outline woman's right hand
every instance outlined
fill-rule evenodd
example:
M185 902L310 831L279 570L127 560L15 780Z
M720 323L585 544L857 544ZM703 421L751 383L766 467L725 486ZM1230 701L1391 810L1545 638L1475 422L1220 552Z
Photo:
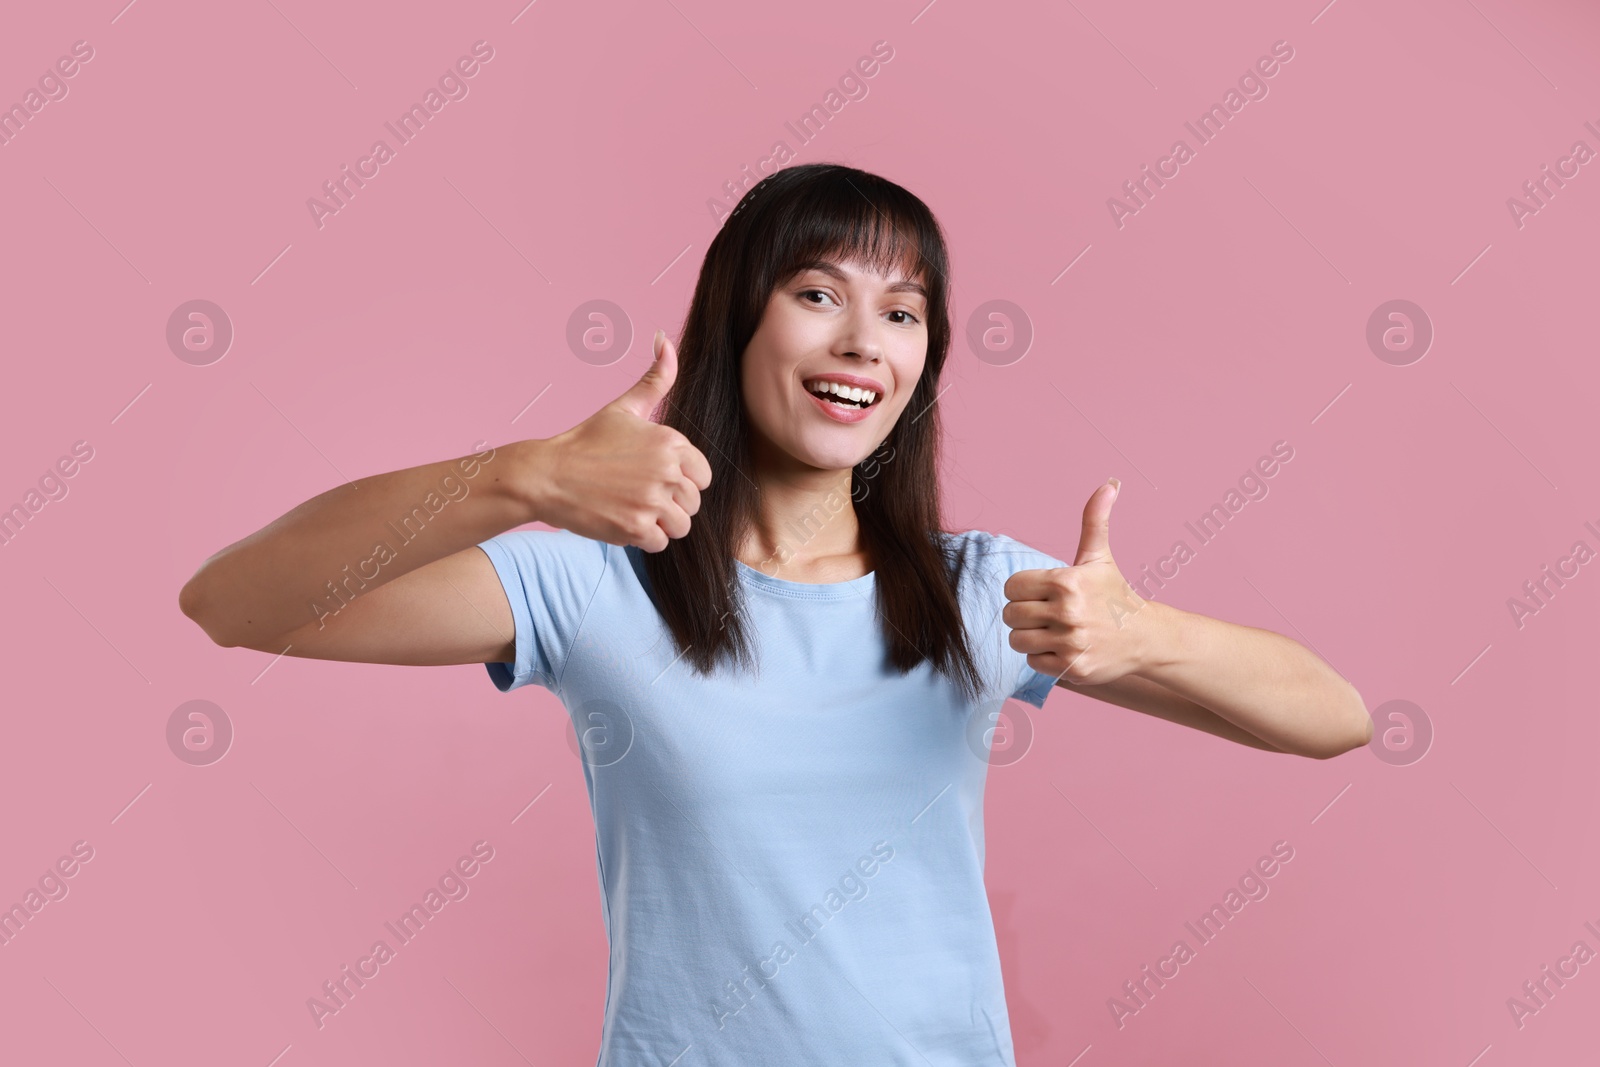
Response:
M541 461L543 490L535 516L539 521L597 540L659 552L667 546L669 539L685 537L700 503L700 492L711 485L711 467L705 456L680 432L649 419L677 376L676 346L658 329L654 345L655 361L637 383L577 426L545 441Z

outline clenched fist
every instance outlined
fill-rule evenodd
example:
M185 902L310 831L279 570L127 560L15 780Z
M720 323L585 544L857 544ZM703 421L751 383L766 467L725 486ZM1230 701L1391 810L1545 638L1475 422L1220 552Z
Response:
M1109 517L1120 483L1114 478L1094 491L1084 508L1079 546L1072 567L1016 571L1003 586L1007 602L1001 618L1012 631L1009 639L1012 649L1027 654L1027 663L1041 673L1079 685L1103 684L1138 671L1146 664L1149 630L1136 619L1144 604L1112 560L1109 542Z
M683 434L649 418L677 376L677 349L659 330L654 341L655 360L639 381L582 423L546 441L543 486L537 518L550 525L613 544L634 545L651 552L663 551L671 538L684 538L700 505L700 492L711 484L711 465Z

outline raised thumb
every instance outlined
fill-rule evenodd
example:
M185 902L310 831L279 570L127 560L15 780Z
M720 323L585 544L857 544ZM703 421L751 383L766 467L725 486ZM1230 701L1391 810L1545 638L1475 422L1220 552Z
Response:
M675 347L662 330L657 329L654 341L655 359L640 379L618 398L616 404L641 418L649 418L666 394L675 380L677 371L677 355Z
M1112 507L1120 490L1120 480L1112 478L1096 489L1087 502L1083 514L1080 541L1073 565L1077 566L1110 558L1109 523Z

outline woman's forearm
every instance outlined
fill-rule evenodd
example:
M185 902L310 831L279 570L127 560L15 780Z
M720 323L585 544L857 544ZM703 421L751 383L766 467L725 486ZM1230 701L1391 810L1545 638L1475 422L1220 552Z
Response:
M1329 665L1293 639L1268 630L1236 624L1185 611L1153 600L1141 603L1138 614L1152 613L1148 620L1156 637L1148 646L1148 660L1137 673L1159 683L1287 752L1325 759L1368 743L1372 722L1358 692Z
M309 499L260 530L224 548L206 560L180 592L180 609L220 644L233 645L274 637L337 613L343 603L405 573L535 519L529 484L541 466L543 440L526 440L457 458L357 479Z

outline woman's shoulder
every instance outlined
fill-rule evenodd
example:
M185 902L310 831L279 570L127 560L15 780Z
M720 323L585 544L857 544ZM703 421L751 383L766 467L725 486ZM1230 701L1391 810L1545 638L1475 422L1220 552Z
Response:
M1012 536L985 530L940 531L954 564L962 565L964 573L975 570L989 577L997 577L1002 580L1019 571L1035 569L1050 569L1067 566L1067 563Z
M508 530L494 536L490 540L527 545L546 550L592 556L605 554L608 547L607 543L561 528L542 528L527 526Z
M1066 566L1067 564L1044 552L1012 536L985 530L972 529L963 531L940 531L946 545L958 553L989 558L996 558L1013 556L1052 561L1049 566Z
M612 561L611 549L615 546L563 529L518 528L503 532L477 544L498 562L503 559L544 578L553 578L557 576L594 577L606 570Z

